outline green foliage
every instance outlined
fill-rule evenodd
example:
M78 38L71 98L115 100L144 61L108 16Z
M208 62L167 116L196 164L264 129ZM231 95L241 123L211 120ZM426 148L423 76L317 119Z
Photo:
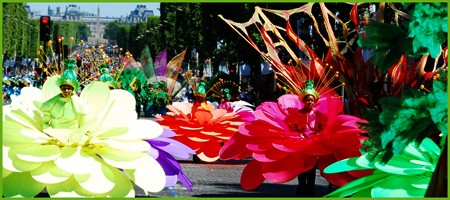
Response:
M64 45L74 45L79 43L81 39L90 36L90 30L85 23L79 22L73 22L69 21L71 22L61 22L53 23L53 41L57 41L57 37L60 36L64 37ZM75 39L71 44L70 37L72 37ZM53 43L56 44L56 42Z
M388 68L395 64L404 53L410 51L412 48L412 39L407 37L407 32L396 25L384 23L372 20L369 24L365 31L367 36L358 40L358 44L361 48L366 49L374 49L373 53L370 59L375 66L383 73L387 72Z
M35 20L29 20L27 17L27 13L22 3L3 3L3 8L2 12L3 16L2 37L2 49L5 56L9 58L15 56L22 57L27 57L32 58L36 56L36 51L39 45L39 22Z
M429 52L432 58L436 58L441 50L441 45L447 40L448 26L448 21L447 4L441 3L419 3L416 5L412 15L413 15L413 19L409 25L409 37L414 38L413 43L413 49L414 53L418 53L423 54Z
M122 23L121 23L117 20L110 23L109 23L105 26L105 30L104 39L106 39L117 40L118 35L118 31Z
M117 45L122 48L126 51L128 48L129 43L128 38L128 37L130 30L130 25L126 25L124 24L119 27L117 35Z
M411 20L403 23L399 26L388 23L383 23L378 21L372 20L366 29L366 37L358 40L359 46L364 49L374 49L371 59L373 64L377 66L379 70L383 73L397 61L404 54L415 57L430 53L431 57L436 58L441 51L441 47L447 39L448 34L448 17L446 3L420 3L412 5L406 7L413 8L411 12Z

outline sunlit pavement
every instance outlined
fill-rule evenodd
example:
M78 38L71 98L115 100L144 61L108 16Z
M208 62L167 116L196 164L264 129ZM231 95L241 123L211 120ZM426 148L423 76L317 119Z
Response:
M185 174L189 177L193 184L192 188L192 192L188 191L181 183L177 183L172 189L166 188L162 191L158 193L150 194L153 197L162 197L166 198L173 197L247 197L297 197L296 191L297 183L297 178L291 181L283 184L279 184L271 183L267 181L253 191L244 191L240 186L240 177L244 167L249 160L239 161L219 161L211 163L207 163L203 162L199 163L195 163L191 160L182 160L180 163ZM316 170L316 180L315 197L322 197L329 193L329 184L320 174L318 170ZM149 197L141 190L136 187L136 197Z

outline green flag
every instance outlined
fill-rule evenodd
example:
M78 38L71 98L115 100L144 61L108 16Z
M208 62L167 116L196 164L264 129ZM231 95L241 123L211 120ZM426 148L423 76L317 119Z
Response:
M142 70L147 78L151 82L157 82L157 78L156 78L154 66L150 51L147 45L142 51L140 61L142 66Z

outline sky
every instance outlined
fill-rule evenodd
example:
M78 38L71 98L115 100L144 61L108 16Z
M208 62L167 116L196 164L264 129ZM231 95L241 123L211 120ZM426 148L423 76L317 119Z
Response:
M91 13L97 14L97 7L100 6L100 17L115 17L126 16L130 14L130 12L135 10L138 5L146 5L147 10L153 10L155 16L159 16L161 14L157 8L159 8L159 2L151 3L146 2L130 3L105 3L99 2L101 3L27 3L30 7L31 11L39 11L41 15L46 15L49 5L51 9L55 9L59 6L61 12L64 12L66 7L72 4L80 7L80 11L85 11Z

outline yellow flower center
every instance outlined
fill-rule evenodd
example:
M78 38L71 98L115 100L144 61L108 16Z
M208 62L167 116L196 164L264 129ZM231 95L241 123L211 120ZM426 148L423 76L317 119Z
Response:
M82 151L89 154L96 154L104 152L108 150L110 146L103 144L91 144L92 137L92 132L88 131L84 133L82 138L78 141L74 141L70 139L69 139L65 142L57 139L57 138L50 136L50 140L49 138L47 142L42 143L42 145L53 145L57 146L61 148L66 147L74 147L74 148L78 147L82 147Z

